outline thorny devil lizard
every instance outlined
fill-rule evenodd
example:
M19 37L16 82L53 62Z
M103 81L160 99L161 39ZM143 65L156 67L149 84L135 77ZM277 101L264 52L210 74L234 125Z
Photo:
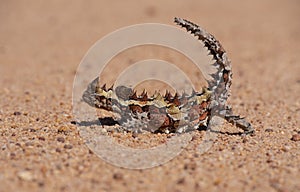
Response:
M197 25L187 20L179 18L175 18L175 23L179 25L203 42L205 46L213 57L214 61L214 65L218 71L211 75L213 80L208 80L208 88L204 87L200 92L193 91L190 95L184 94L180 96L177 92L173 97L167 90L164 96L157 92L149 98L145 92L138 96L132 89L125 86L119 86L114 89L99 85L99 78L97 78L90 83L82 96L83 100L91 106L104 109L119 114L120 118L118 122L124 130L135 132L144 132L144 131L169 133L172 132L180 133L200 129L198 127L207 126L211 119L213 114L222 117L231 123L244 130L245 134L254 132L254 130L249 122L237 115L233 115L232 108L225 103L230 95L230 87L232 83L232 78L231 63L225 51L219 41L212 35Z

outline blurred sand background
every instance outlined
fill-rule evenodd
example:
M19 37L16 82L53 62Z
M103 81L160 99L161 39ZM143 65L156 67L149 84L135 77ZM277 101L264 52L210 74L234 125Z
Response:
M271 0L240 1L236 0L218 1L95 1L16 1L2 0L0 4L0 180L0 191L160 191L300 191L300 129L299 125L300 101L300 44L300 3L296 0L281 1ZM173 25L174 16L188 19L202 26L215 35L222 43L232 60L234 76L230 101L235 111L250 120L257 131L255 135L244 138L237 135L220 134L213 147L204 155L195 155L195 145L201 140L201 136L193 138L191 145L172 161L155 168L143 170L131 170L119 168L106 163L91 152L83 142L72 120L72 84L77 67L88 49L100 38L119 28L139 23L152 22ZM230 130L237 131L235 127L228 126Z

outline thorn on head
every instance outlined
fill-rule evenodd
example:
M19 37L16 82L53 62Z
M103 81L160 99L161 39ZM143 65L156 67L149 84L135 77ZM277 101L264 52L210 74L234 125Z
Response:
M104 84L101 88L102 90L107 91L106 88L106 84Z
M109 87L108 91L113 90L113 88L114 84L112 84L110 88Z

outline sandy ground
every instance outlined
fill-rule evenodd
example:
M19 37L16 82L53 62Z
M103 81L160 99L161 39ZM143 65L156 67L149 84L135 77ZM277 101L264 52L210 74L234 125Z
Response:
M300 191L300 129L299 124L300 102L300 56L300 26L299 22L300 8L298 0L280 1L269 0L245 1L232 0L222 1L148 1L11 1L5 0L0 2L0 171L0 191L225 191ZM197 133L190 145L178 156L171 161L155 168L140 170L123 169L109 164L97 157L84 143L72 121L72 84L77 67L88 49L101 37L121 27L144 22L155 22L173 25L172 21L174 16L178 16L189 19L203 26L220 40L226 49L233 63L234 77L230 102L236 112L248 118L256 129L255 135L244 137L233 135L219 134L210 151L198 156L194 149L204 133ZM228 130L240 131L228 124Z

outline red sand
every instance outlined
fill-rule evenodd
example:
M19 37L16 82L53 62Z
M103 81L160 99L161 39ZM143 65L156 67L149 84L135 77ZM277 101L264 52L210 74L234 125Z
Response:
M300 56L300 27L299 20L300 8L298 0L282 1L246 1L230 0L226 1L197 1L188 3L171 1L155 1L144 3L137 1L108 2L92 1L34 1L2 1L0 8L0 83L0 191L224 191L300 191L300 143L299 138L300 86ZM186 18L198 23L212 33L222 42L232 61L234 76L230 102L234 108L235 112L247 117L256 129L255 135L244 138L236 135L220 134L211 149L206 154L196 155L195 151L196 145L201 139L202 132L197 133L190 145L181 154L171 161L158 167L144 170L131 170L119 168L106 163L91 152L84 143L72 121L72 85L77 66L87 51L98 39L111 32L122 27L138 23L151 22L163 23L173 25L172 21L174 16ZM240 131L228 124L229 131Z

